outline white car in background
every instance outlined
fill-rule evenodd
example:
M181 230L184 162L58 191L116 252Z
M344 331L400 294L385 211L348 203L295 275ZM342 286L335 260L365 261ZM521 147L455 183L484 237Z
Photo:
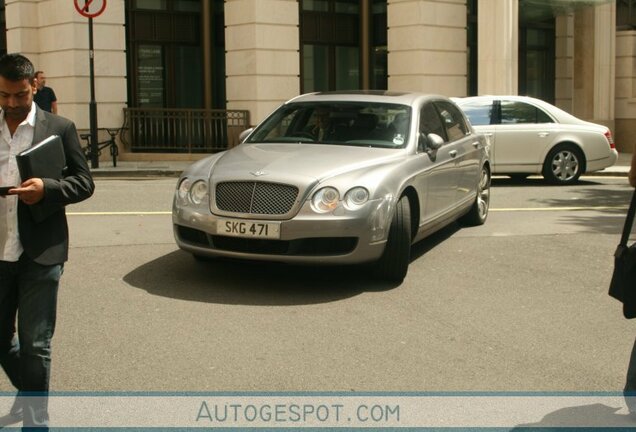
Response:
M613 165L616 161L618 156L611 132L607 127L582 120L542 100L521 96L478 96L453 99L465 113L476 131L485 134L490 140L492 169L494 174L503 174L522 179L531 174L541 174L548 182L562 185L575 183L583 173L597 171Z

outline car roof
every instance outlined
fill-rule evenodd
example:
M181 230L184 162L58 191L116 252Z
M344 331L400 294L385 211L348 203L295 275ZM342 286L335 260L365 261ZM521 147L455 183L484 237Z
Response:
M387 103L407 105L413 105L420 101L431 100L451 100L445 96L434 94L428 94L416 92L403 92L379 90L358 90L356 91L347 91L319 92L304 94L291 99L286 103L307 102L326 102L330 101L337 102L370 102Z

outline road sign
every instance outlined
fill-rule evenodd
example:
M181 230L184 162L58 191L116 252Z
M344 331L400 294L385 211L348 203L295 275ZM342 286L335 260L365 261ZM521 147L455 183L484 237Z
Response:
M98 16L105 10L107 1L105 0L74 0L74 5L77 11L82 15L88 18L93 18ZM82 5L79 4L82 3Z

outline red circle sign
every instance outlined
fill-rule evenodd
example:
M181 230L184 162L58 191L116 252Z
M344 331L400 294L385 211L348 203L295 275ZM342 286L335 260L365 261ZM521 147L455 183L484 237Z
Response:
M105 0L74 0L74 5L76 10L82 15L88 18L93 18L99 15L105 10L107 1ZM80 2L85 3L80 7Z

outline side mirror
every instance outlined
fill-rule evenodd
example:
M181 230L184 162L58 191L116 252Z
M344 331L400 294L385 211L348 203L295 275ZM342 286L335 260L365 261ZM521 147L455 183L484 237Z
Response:
M240 133L239 136L239 143L243 143L247 137L251 134L254 129L255 128L248 128Z
M444 143L443 138L436 134L432 133L426 135L423 133L419 133L418 150L423 153L424 151L429 152L438 150Z
M434 150L438 150L444 143L444 142L443 138L436 134L432 133L431 133L426 136L427 140L427 145L429 149Z

